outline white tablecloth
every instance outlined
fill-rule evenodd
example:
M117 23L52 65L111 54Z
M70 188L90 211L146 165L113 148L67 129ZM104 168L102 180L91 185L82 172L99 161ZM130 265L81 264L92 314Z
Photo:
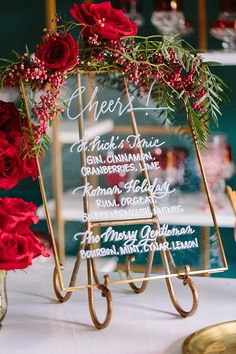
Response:
M177 314L170 301L164 280L154 280L150 282L146 291L142 294L137 295L132 292L127 284L112 286L113 302L113 315L111 323L107 329L99 331L94 328L89 315L87 301L87 290L75 292L69 302L62 304L57 303L52 286L52 269L51 262L46 261L38 264L25 272L20 271L8 273L8 286L9 308L0 333L0 354L60 354L64 353L79 354L180 354L183 340L194 331L215 323L236 319L236 280L223 278L193 278L200 296L198 312L192 317L184 319ZM181 282L177 281L177 288L180 301L187 309L190 305L190 295L188 289L182 286ZM104 301L99 295L97 303L97 309L102 318Z

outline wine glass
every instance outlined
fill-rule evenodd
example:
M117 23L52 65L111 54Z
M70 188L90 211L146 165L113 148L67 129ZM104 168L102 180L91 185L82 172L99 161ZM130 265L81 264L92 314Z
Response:
M232 149L230 145L228 144L226 144L224 152L224 160L222 168L222 178L225 179L229 179L233 176L234 170L234 166L232 154Z
M212 26L211 27L210 32L212 36L222 41L222 47L225 49L231 50L235 50L236 48L236 21L231 21L219 20L215 22L214 22Z
M188 155L188 151L186 148L182 147L175 147L175 163L178 169L178 178L177 183L180 188L184 183L184 179L186 171Z
M232 156L232 150L230 145L226 143L223 154L224 155L223 162L222 166L221 173L219 180L217 184L217 192L219 195L223 195L225 191L226 185L226 180L231 178L233 176L235 169Z
M210 29L210 34L214 37L222 41L222 45L224 49L232 50L236 50L236 1L234 0L221 0L220 13L217 20L212 25Z
M162 148L158 147L151 150L152 162L158 162L159 164L159 169L157 170L150 170L149 173L150 178L152 182L153 182L155 178L157 179L158 183L164 183L164 182L166 178L167 157L167 150L166 148Z
M187 35L193 32L193 27L191 21L185 19L183 11L182 0L156 0L154 3L154 10L152 14L151 21L160 34L166 33L179 34L183 36Z
M142 0L114 0L113 2L115 7L119 9L122 9L126 14L133 22L137 23L138 26L142 26L144 23L144 18L142 14L143 9L142 6Z
M151 154L153 158L153 162L159 162L159 170L151 170L149 173L152 183L155 179L158 183L162 184L166 182L171 186L171 190L176 192L169 194L177 201L180 195L180 188L184 183L184 178L186 170L186 166L188 154L188 149L181 147L171 147L167 148L156 148L151 151Z
M221 204L217 197L217 184L221 177L222 171L222 167L224 162L225 136L222 134L214 134L209 140L206 145L206 149L202 151L201 156L202 162L206 176L211 197L212 203L217 207L222 208ZM208 207L208 205L204 204L202 206L204 209ZM197 166L199 173L200 171L199 165Z

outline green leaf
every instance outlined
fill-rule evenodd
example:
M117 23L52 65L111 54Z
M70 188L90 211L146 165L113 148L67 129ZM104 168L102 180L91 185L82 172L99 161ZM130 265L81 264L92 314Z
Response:
M214 61L205 61L201 64L206 65L209 67L212 66L222 66L222 64L218 62Z
M199 105L205 100L209 97L209 93L207 92L200 98L201 99L197 101L197 105Z
M212 74L213 77L216 78L219 83L224 87L228 89L229 89L228 85L218 76L216 74Z
M14 55L18 58L16 59L20 59L21 56L20 55L17 51L13 50L10 51L14 54L16 54Z
M3 58L0 58L0 61L6 62L11 64L15 64L16 63L12 60L7 59Z
M190 66L192 59L191 57L187 57L186 62L186 71L189 72L190 68Z

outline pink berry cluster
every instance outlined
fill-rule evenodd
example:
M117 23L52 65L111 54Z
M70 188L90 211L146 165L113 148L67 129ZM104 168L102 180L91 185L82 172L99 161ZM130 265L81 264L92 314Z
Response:
M39 102L35 102L35 104L33 108L33 113L38 123L38 124L33 127L34 135L35 142L38 143L42 137L46 134L49 126L59 113L63 111L63 109L58 103L58 97L60 93L60 89L55 91L49 89L44 92L45 93L40 96L40 100Z
M30 82L33 89L37 91L46 84L46 88L40 98L39 102L35 102L33 113L38 124L32 126L34 134L35 143L38 143L43 136L47 132L49 124L55 119L58 113L63 111L63 109L58 102L58 97L60 93L60 89L63 85L65 83L66 77L65 73L57 72L53 73L46 69L43 62L41 62L36 56L29 61L28 56L24 55L22 58L22 62L13 66L5 79L4 84L7 86L12 87L19 86L19 77L25 82Z
M154 51L147 59L142 55L135 56L135 41L131 40L128 46L124 40L112 41L107 41L101 40L95 33L94 36L89 37L88 43L94 47L91 61L98 62L104 60L110 64L111 62L124 72L128 81L141 88L145 91L149 89L150 83L155 80L158 84L169 86L175 89L178 93L182 93L184 90L184 97L189 99L192 107L196 112L200 112L204 109L203 105L197 103L206 93L206 89L202 86L203 80L198 81L198 66L202 64L200 58L193 58L191 65L191 69L187 72L183 65L178 59L174 48L169 48L165 56L159 51ZM84 59L80 64L89 64ZM104 51L100 51L102 47ZM197 87L200 87L198 91Z
M38 86L43 84L48 78L48 71L45 67L43 62L41 62L38 58L34 57L30 61L27 54L24 54L21 59L21 62L11 67L9 72L4 81L4 84L9 87L14 87L19 85L19 78L26 82L31 82L34 86L34 83Z
M121 41L112 41L109 43L110 53L106 55L108 58L111 54L114 62L125 74L129 82L132 82L134 85L142 87L143 90L148 90L151 82L155 81L160 84L172 87L179 93L184 92L184 97L189 99L193 109L197 112L203 111L203 105L199 105L197 102L206 94L206 90L202 84L202 79L196 84L198 77L198 66L201 65L201 60L195 57L191 64L191 69L187 72L183 65L179 60L173 48L168 49L165 56L159 51L154 51L147 59L142 55L134 56L135 52L135 40L130 41L130 45L128 47L124 41L119 40ZM199 86L199 90L196 88Z
M98 46L102 44L102 42L98 35L95 33L94 34L88 37L88 43L93 46Z

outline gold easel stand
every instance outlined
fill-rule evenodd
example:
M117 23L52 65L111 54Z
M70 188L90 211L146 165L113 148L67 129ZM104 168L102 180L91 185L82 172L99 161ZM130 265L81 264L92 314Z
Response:
M92 320L97 329L102 329L108 326L112 315L112 298L110 290L108 289L109 281L109 276L105 274L103 282L99 281L98 275L96 269L94 259L87 259L87 285L81 286L75 286L81 262L80 250L91 250L93 246L87 243L80 246L76 259L68 288L64 286L62 278L62 271L60 266L57 248L48 207L46 195L39 162L37 157L37 165L39 173L39 184L45 209L45 213L53 248L55 263L53 282L56 295L60 302L64 302L70 299L73 291L87 288L89 309ZM151 276L151 272L154 255L154 251L149 252L146 266L144 276L134 280L142 283L140 287L136 286L130 274L131 270L131 256L127 256L125 264L127 279L113 282L112 284L128 283L135 293L142 293L146 288L150 279L165 278L168 290L172 303L181 316L186 317L191 315L196 311L198 304L198 296L196 288L190 278L190 267L186 265L184 273L179 273L172 256L170 250L161 250L161 256L166 275ZM160 229L158 217L155 213L155 201L149 187L150 206L152 214L151 218L144 218L133 220L125 220L104 222L100 221L91 221L85 222L85 231L89 231L96 227L141 224L152 224L155 231ZM192 306L190 310L186 311L178 303L174 290L171 278L174 276L189 287L192 295ZM194 130L191 124L191 118L189 118L189 122L196 151L211 212L214 225L221 249L223 249L213 207L211 201L208 187ZM95 286L106 300L106 314L104 322L100 322L96 314L94 296L94 290ZM130 117L133 133L139 140L139 134L135 116L132 109L132 104L130 103ZM27 114L29 127L31 127L30 114L27 103L24 85L20 80L20 85L22 96ZM80 140L84 137L83 114L81 114L78 124ZM86 194L83 198L83 208L84 213L89 214L89 199ZM143 159L141 162L145 177L150 188L151 186L150 181L145 162ZM81 166L86 167L86 151L80 152ZM124 91L128 101L131 102L129 99L129 90L126 82L124 80ZM164 237L159 237L152 242L162 243L166 241ZM80 74L77 73L78 87L82 86ZM79 102L79 108L82 113L82 99L80 95ZM87 176L83 176L83 185L86 185L88 180ZM143 152L141 147L137 150L142 157ZM170 264L175 271L171 273L170 268ZM225 258L223 253L224 264L227 265ZM199 272L191 272L194 273L199 274Z

